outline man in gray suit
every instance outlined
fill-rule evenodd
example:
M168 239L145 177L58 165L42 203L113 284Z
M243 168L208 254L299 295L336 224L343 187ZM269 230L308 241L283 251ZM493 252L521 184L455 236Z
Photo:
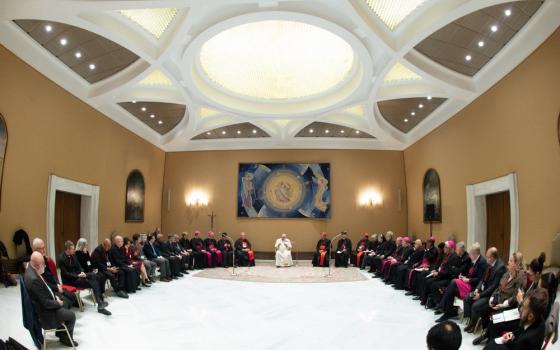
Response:
M25 286L33 303L34 308L41 324L44 329L51 329L60 328L63 323L65 324L72 338L73 338L73 331L76 319L74 312L63 307L64 303L59 297L55 295L41 276L45 269L45 261L41 253L33 252L30 259L30 264L26 271L24 276ZM72 348L72 343L65 331L55 333L59 338L61 343ZM74 347L78 345L76 341L72 340L74 343Z

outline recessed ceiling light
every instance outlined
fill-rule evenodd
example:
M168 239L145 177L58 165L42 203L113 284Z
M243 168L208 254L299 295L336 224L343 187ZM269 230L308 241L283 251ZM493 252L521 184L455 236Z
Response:
M407 117L406 119L405 117L404 122L407 123L408 121Z
M425 0L390 1L386 0L364 0L370 8L381 20L388 28L392 31L403 21L425 2Z
M327 129L325 131L325 133L329 134L327 133L331 132Z
M150 118L155 118L155 115L154 114L150 114Z
M358 130L356 130L355 133L358 134L361 132Z
M346 132L344 130L340 130L340 133L343 134Z
M498 30L498 26L496 25L492 25L491 27L491 31L494 32L496 32Z
M131 102L134 104L137 102L134 100Z
M52 31L52 27L51 25L47 25L46 24L45 29L47 32L51 32Z
M241 131L239 130L237 130L237 134L241 134Z
M313 133L315 131L313 129L309 129L309 133Z
M80 53L79 51L75 53L75 57L77 58L81 58L82 56L81 51Z
M415 116L415 112L414 111L410 113L411 116Z
M422 109L424 107L423 104L419 104L418 107L418 108Z
M510 16L512 12L511 9L507 9L504 11L505 15L509 17Z
M432 96L427 96L427 100L431 100L432 98Z
M210 132L205 133L208 135L209 135L212 133Z
M119 10L120 13L158 39L160 39L179 11L177 8L149 8L145 9L141 9Z
M141 110L144 112L147 110L146 107L142 107Z
M60 40L60 44L64 46L67 44L67 39L65 38L61 38Z
M223 134L221 135L226 135L226 131L225 130L221 132Z
M256 134L257 132L256 128L255 130L254 128L252 131L253 134Z
M465 58L466 61L470 61L472 58L472 56L470 55L466 55Z
M95 64L89 64L89 68L90 70L94 70L96 68Z
M163 121L159 120L158 123L159 125L163 124Z
M484 41L479 41L478 44L479 47L483 47L485 45Z

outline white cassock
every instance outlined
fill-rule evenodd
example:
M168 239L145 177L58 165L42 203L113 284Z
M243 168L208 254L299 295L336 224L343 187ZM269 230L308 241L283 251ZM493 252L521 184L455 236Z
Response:
M292 266L293 264L291 254L292 245L289 239L282 240L282 238L278 238L275 245L276 251L276 266Z

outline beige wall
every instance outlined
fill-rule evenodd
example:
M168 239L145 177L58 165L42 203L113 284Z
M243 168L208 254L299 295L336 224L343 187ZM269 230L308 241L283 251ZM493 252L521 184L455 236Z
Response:
M396 234L406 232L406 202L402 201L402 209L398 211L397 190L401 189L405 199L405 186L403 153L388 151L330 151L308 150L260 150L256 151L227 151L167 153L166 158L162 211L163 231L177 233L199 229L205 232L209 229L209 220L207 216L212 209L217 215L215 231L227 231L234 239L242 230L248 233L256 251L273 251L274 240L283 232L288 233L291 239L296 241L301 252L313 250L320 232L325 230L332 234L347 229L354 244L363 232L376 232L394 230ZM238 164L250 162L327 162L331 163L332 205L332 217L328 220L294 219L259 219L237 218L236 213L237 204L236 200ZM370 187L377 189L384 198L383 208L368 209L357 206L357 199L361 190ZM186 194L195 188L200 188L209 194L211 202L207 209L187 210L184 199ZM167 210L167 190L171 191L171 209Z
M408 197L408 225L411 232L428 233L428 226L422 222L422 178L427 169L433 167L439 172L441 182L443 222L434 226L439 239L453 234L466 240L467 225L466 208L466 185L481 182L515 172L518 176L520 223L519 249L530 258L535 257L542 249L550 256L550 243L556 233L560 231L560 150L557 125L560 108L560 30L557 30L548 40L512 72L442 126L410 147L405 151L406 177Z
M5 48L0 45L0 112L6 120L9 136L4 172L0 214L0 238L13 253L12 235L18 228L24 228L31 237L44 235L46 228L46 210L48 179L50 174L100 186L99 233L101 238L114 230L128 234L141 230L146 231L160 224L161 216L161 194L165 153L120 126L79 100L20 60ZM125 224L124 219L124 207L126 179L130 171L135 168L140 169L144 175L146 183L145 223Z

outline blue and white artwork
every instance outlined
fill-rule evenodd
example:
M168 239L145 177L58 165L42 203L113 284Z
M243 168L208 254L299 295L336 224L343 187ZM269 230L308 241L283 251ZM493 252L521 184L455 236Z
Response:
M329 218L331 214L330 183L330 163L271 163L267 164L259 163L239 164L238 183L238 217L265 218L316 218L320 219Z

